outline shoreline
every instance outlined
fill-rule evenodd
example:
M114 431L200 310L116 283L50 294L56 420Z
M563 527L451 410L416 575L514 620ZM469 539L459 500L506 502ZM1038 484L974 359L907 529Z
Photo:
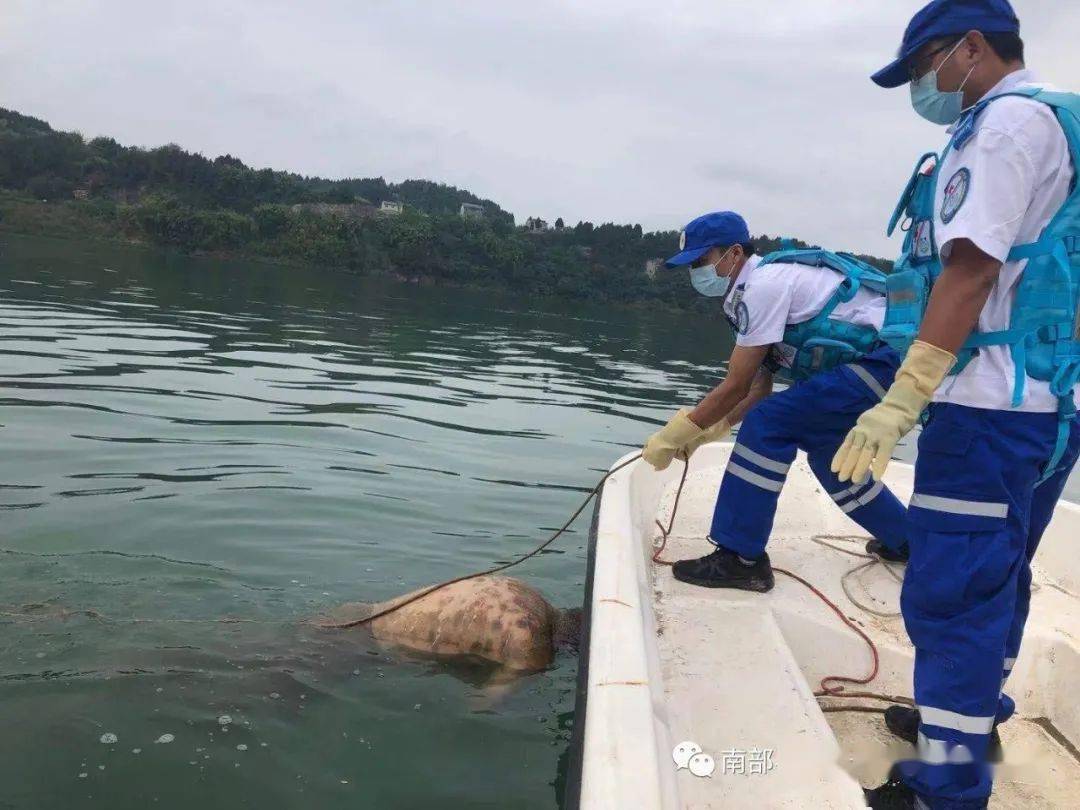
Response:
M225 251L188 250L174 245L163 245L150 240L117 233L92 232L40 227L35 229L13 226L0 219L0 235L55 240L67 242L89 242L99 245L174 254L187 258L210 261L249 262L276 268L306 271L342 273L369 280L411 285L428 289L441 289L496 293L509 296L518 296L523 301L552 303L577 306L600 305L618 310L640 312L651 309L670 314L709 317L708 313L704 313L671 304L661 300L617 301L600 301L586 297L547 295L518 290L506 284L473 284L421 276L408 277L395 272L359 272L347 266L321 263L245 250ZM41 207L58 205L53 203L35 203Z

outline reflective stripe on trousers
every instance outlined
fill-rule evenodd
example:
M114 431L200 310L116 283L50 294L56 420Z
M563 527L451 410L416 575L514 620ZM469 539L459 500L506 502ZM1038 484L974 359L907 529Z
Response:
M884 490L884 482L875 482L872 478L838 493L830 495L845 514L849 514L858 509L867 505L881 494Z
M921 716L919 759L902 764L903 777L929 809L984 807L992 788L992 773L985 759L993 725L1012 714L1012 701L1002 695L1002 682L1014 664L1027 614L1030 573L1029 564L1067 478L1068 469L1041 486L1035 486L1056 439L1056 415L983 410L936 404L920 438L915 487L908 514L911 558L904 581L901 604L908 633L915 647L915 695ZM1072 467L1080 450L1080 430L1073 430L1068 467Z
M772 528L778 499L798 450L805 450L813 473L846 513L891 549L904 546L904 507L884 486L871 482L856 487L838 481L830 469L832 456L860 414L878 402L883 383L860 364L858 373L850 365L816 375L807 381L772 395L750 410L742 424L719 491L709 539L751 560L763 555ZM874 368L884 381L889 383L901 359L889 348L869 355L863 364ZM872 380L877 391L864 378Z

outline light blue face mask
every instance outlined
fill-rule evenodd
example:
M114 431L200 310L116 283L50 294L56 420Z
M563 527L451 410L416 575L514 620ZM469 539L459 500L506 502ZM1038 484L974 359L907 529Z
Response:
M727 276L717 276L716 267L728 254L728 250L716 264L709 264L698 267L694 267L690 269L691 284L702 295L708 297L723 297L730 290L731 278Z
M941 92L938 87L938 71L965 41L961 39L936 69L931 69L919 79L910 83L911 101L913 107L920 116L934 124L945 126L955 123L960 117L964 108L963 101L964 95L962 90L974 70L973 66L956 92Z

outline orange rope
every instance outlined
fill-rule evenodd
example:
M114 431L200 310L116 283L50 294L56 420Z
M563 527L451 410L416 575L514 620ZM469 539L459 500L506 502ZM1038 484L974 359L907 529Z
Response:
M682 492L687 478L689 468L688 459L683 459L684 466L681 478L677 489L670 520L666 530L658 518L655 522L661 533L661 543L652 556L652 562L666 566L672 566L675 561L668 561L660 559L660 556L664 550L674 525Z
M867 685L877 677L880 667L879 653L872 639L848 617L841 610L838 606L816 587L801 577L785 569L773 568L775 572L788 576L806 587L819 598L839 617L841 621L865 641L871 653L873 663L870 674L863 678L841 675L828 675L821 680L819 690L814 693L815 697L860 697L895 700L888 696L879 696L868 693L855 693L847 692L842 684ZM661 555L665 549L671 534L677 515L679 503L689 470L689 465L687 460L677 489L670 520L666 529L658 518L655 522L661 534L661 541L652 556L652 561L660 565L672 566L675 562L661 559Z
M866 685L872 682L878 675L880 663L878 650L869 636L848 617L844 615L838 606L813 585L801 577L787 570L779 568L773 568L778 573L783 574L799 582L808 588L826 604L841 620L845 624L863 639L869 647L873 661L872 670L869 675L864 678L858 678L840 675L829 675L820 680L820 690L814 693L816 697L833 696L846 696L845 687L841 685L831 687L827 685L831 682L840 684Z

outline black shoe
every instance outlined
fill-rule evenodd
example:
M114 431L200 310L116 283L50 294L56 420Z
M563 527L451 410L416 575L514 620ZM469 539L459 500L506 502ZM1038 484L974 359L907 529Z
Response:
M673 574L677 580L694 585L712 588L729 588L760 592L769 592L774 586L774 578L768 555L764 553L761 558L749 565L743 562L736 553L724 548L719 547L711 554L696 560L685 560L677 562L673 565Z
M901 705L891 705L884 711L884 717L887 728L894 735L906 741L912 745L917 745L918 734L920 723L920 715L917 709Z
M918 710L910 707L899 705L893 705L886 709L884 715L886 725L891 733L913 745L917 745L919 729L921 719ZM987 757L990 762L998 763L1002 762L1002 745L996 724L992 731Z
M910 548L906 545L899 550L893 550L886 546L878 540L872 539L866 544L866 553L879 557L885 561L899 563L908 563L910 554Z
M902 782L899 776L899 772L894 768L884 784L874 789L864 789L864 798L868 806L873 810L913 810L916 806L916 795L912 789Z

